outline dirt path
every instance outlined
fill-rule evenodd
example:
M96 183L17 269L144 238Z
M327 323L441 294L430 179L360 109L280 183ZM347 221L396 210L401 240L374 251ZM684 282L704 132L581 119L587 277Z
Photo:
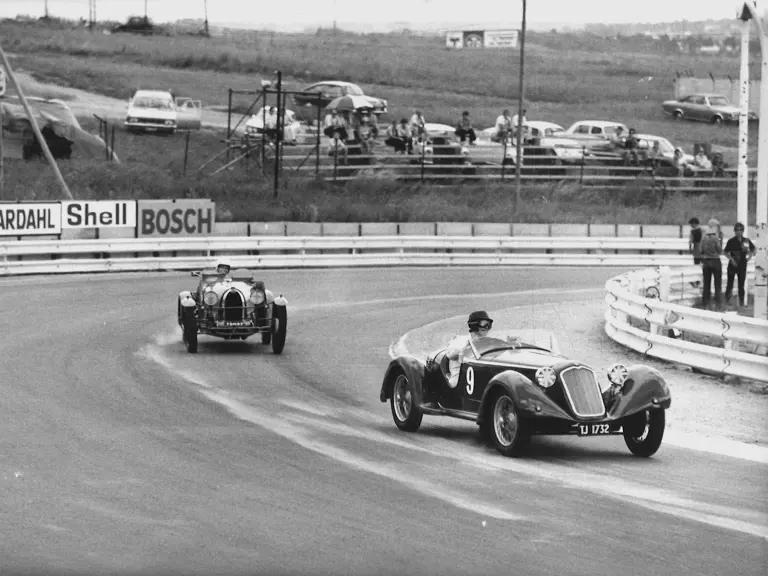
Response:
M127 101L97 94L74 88L40 82L26 72L16 70L15 74L26 96L36 96L46 98L57 98L66 102L69 107L78 119L91 118L96 115L111 122L123 122L127 111ZM211 129L227 129L227 113L203 108L201 122L203 127Z

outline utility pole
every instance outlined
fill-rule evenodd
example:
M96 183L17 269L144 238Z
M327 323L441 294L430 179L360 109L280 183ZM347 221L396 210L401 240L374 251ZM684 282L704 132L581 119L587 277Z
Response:
M204 26L204 32L206 37L210 37L209 26L208 16L207 9L207 0L204 0L204 11L205 15Z
M274 198L278 198L280 165L280 154L282 139L282 126L281 117L284 112L282 108L282 72L278 70L277 73L277 87L276 91L277 99L277 108L276 131L275 141L274 162Z
M48 1L49 0L45 0L44 5L44 18L47 19L49 18Z
M749 182L747 157L748 153L748 133L749 87L750 83L749 76L749 49L751 13L745 8L740 15L741 25L740 80L740 106L738 132L739 137L738 148L737 210L737 221L743 223L746 227L748 224L748 190Z
M523 0L523 7L522 22L520 42L520 59L519 82L519 98L516 133L516 182L515 205L515 217L519 215L521 200L521 181L522 147L522 131L524 100L525 96L524 85L524 54L526 23L527 0Z
M757 8L753 0L744 2L741 16L748 10L758 29L762 60L761 71L759 123L758 132L758 159L756 217L756 236L755 240L756 254L755 262L756 266L754 290L754 318L762 320L768 320L768 39L766 39L765 18L761 19L757 12Z

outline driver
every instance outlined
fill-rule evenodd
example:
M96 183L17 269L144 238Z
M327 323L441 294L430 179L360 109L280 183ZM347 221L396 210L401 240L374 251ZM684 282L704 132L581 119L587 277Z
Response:
M219 262L216 269L218 274L224 274L225 278L229 277L231 269L231 266L228 264L223 262Z
M467 325L468 323L469 336L457 336L450 342L446 351L446 356L449 360L449 378L448 383L451 388L455 388L458 383L461 365L463 358L464 352L470 341L474 341L487 336L492 327L493 321L486 311L474 311L469 315Z

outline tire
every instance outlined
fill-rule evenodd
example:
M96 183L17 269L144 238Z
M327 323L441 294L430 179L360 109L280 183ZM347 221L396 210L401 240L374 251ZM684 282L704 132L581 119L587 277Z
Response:
M281 354L284 348L287 334L287 311L285 306L277 305L273 304L272 327L272 332L271 339L272 349L275 354Z
M673 119L677 121L679 121L683 119L683 115L682 112L678 111L675 111L673 114Z
M198 347L198 342L197 325L196 320L193 315L189 312L184 311L182 323L183 336L182 338L188 353L197 353Z
M413 383L410 382L404 372L400 371L395 375L390 403L393 419L396 425L400 430L408 432L417 432L420 427L423 418L423 414L418 406L414 405L413 400Z
M501 392L494 398L489 410L489 419L486 423L488 434L492 443L498 452L506 457L517 457L528 443L531 437L525 429L524 423L520 418L513 399L505 392Z
M268 332L262 332L261 335L261 340L262 344L268 345L271 343L272 335L271 331L266 331Z
M626 444L632 454L641 457L649 457L657 452L662 442L665 428L665 409L648 409L628 418L623 425L623 433Z
M722 126L724 122L723 123L723 118L720 116L714 116L711 121L712 124L718 126Z

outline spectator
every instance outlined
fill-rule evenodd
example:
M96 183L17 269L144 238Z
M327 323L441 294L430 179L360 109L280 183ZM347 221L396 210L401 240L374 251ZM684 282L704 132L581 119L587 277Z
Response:
M682 148L677 147L679 148L675 148L673 160L673 164L677 171L678 177L682 177L686 175L686 170L690 168L684 158L684 153Z
M394 149L395 153L405 153L407 146L406 140L407 134L402 134L397 121L393 120L390 126L387 128L386 135L385 145L392 146ZM407 119L401 119L401 123L407 125Z
M727 283L725 293L725 302L729 303L732 293L734 277L738 277L738 288L739 306L746 306L745 291L745 283L748 260L754 256L756 249L752 241L744 236L745 226L741 223L737 222L734 228L734 236L728 240L724 250L729 260L727 270Z
M505 109L501 115L497 117L495 124L495 131L491 139L496 142L505 142L509 139L512 128L512 122L509 109Z
M455 134L459 137L462 144L469 138L470 145L474 145L476 138L475 130L473 129L469 111L464 111L456 129Z
M425 126L426 122L424 116L420 110L416 110L412 116L410 122L411 134L413 138L417 138L421 135L426 134L426 128Z
M362 153L366 156L374 153L375 139L378 135L378 129L375 123L371 123L369 115L367 113L363 113L359 124L355 129L355 139L360 145L362 149Z
M404 142L406 146L408 155L413 153L413 141L410 127L406 118L401 118L400 124L398 126L397 134Z
M526 114L527 114L527 109L523 109L522 114L523 114L522 121L523 122L519 122L518 114L514 115L511 120L512 127L515 133L515 138L517 138L519 134L525 140L528 130L528 126Z
M339 116L337 111L333 110L329 115L326 115L325 121L324 134L328 137L332 139L334 138L334 133L338 133L340 139L346 141L347 137L347 128L346 123L343 117Z
M700 149L696 155L694 159L694 165L701 170L708 171L712 170L712 163L706 155L703 150Z
M619 125L611 138L610 137L610 142L617 148L621 149L625 147L624 146L623 127Z
M265 118L264 127L264 131L267 138L273 141L277 141L277 123L278 119L276 109L273 105L269 109L268 113Z
M630 165L637 166L639 163L639 158L638 154L639 150L639 141L636 135L636 130L630 127L628 136L624 142L625 151L623 154L624 165Z
M723 252L722 245L722 241L719 235L720 229L719 222L715 219L710 219L706 230L702 238L701 245L701 258L703 273L703 287L702 304L705 309L708 309L711 301L711 287L712 281L714 278L715 294L715 307L720 308L722 280L722 264L720 258Z
M701 264L701 244L703 232L700 226L700 222L697 217L693 217L688 221L691 228L689 235L689 251L693 256L694 264L699 265Z

